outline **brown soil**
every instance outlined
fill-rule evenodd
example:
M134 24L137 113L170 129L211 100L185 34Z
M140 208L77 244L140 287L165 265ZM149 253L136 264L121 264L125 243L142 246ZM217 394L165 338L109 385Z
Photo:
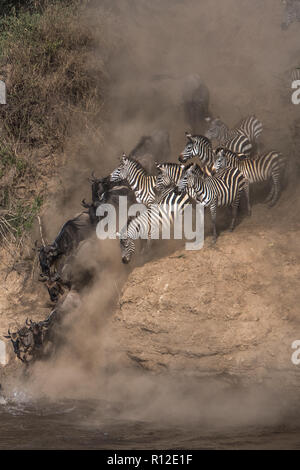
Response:
M299 386L300 369L291 362L291 343L300 338L300 319L298 306L300 301L299 283L300 275L300 220L297 212L292 222L290 216L290 198L286 192L276 208L270 210L261 204L254 206L252 217L243 220L233 233L222 232L215 247L211 246L209 236L202 250L192 252L181 250L137 268L131 273L124 289L113 323L114 329L119 336L124 354L145 370L160 372L192 374L199 376L219 376L229 381L246 383L273 380L279 377L283 382ZM209 220L205 228L210 231Z

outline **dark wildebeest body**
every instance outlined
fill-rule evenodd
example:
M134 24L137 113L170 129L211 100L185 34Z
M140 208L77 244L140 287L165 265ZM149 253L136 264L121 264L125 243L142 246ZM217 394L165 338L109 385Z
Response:
M170 157L170 146L169 133L164 130L154 131L150 136L142 136L137 144L131 151L128 156L137 160L149 174L156 174L156 168L155 161L161 162L168 161Z
M63 301L55 307L44 321L34 322L27 319L24 326L12 332L8 329L8 334L5 338L10 339L12 343L14 352L16 355L23 363L28 364L37 359L45 358L54 351L53 347L56 345L59 339L59 331L55 328L59 326L64 315L78 306L78 296L76 293L77 299L77 303L74 303L74 294L71 299L69 293Z
M183 85L183 104L184 108L185 118L189 126L192 133L198 133L203 131L206 120L210 117L209 106L209 91L206 85L203 83L198 75L192 75L187 77Z
M39 253L39 259L42 275L47 277L51 276L51 267L63 256L68 256L77 248L80 243L91 235L93 227L90 222L90 218L88 212L83 212L74 218L67 221L62 227L59 233L52 244L41 247Z

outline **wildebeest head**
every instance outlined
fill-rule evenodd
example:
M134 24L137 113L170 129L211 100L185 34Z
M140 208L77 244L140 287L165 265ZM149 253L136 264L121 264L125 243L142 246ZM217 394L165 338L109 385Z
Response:
M58 248L54 245L44 245L46 246L42 246L39 250L39 261L42 273L48 276L50 275L50 270L53 263L58 256Z
M8 330L8 335L5 335L4 338L9 339L10 339L13 346L14 351L17 356L19 353L19 340L18 331L15 331L11 332L9 328Z
M32 320L26 320L26 325L31 331L33 335L34 345L34 347L38 349L42 347L45 335L48 328L48 321L34 322Z
M48 276L45 275L40 277L40 281L44 283L46 285L51 301L56 303L59 299L59 297L63 295L65 292L65 288L70 288L70 286L68 282L63 282L57 272L55 275L51 277L50 275Z
M19 359L23 362L28 362L32 359L33 355L34 347L34 337L31 329L25 326L16 331L12 332L8 329L8 336L4 336L12 341L13 348L15 353Z

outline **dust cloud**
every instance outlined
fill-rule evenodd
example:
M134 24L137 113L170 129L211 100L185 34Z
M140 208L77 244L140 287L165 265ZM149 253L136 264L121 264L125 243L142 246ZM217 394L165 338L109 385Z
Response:
M99 133L92 142L85 129L70 137L66 150L68 160L62 174L64 197L59 192L55 197L55 207L44 217L47 235L51 239L62 220L80 209L80 199L88 197L90 189L86 178L94 168L97 176L105 176L114 169L122 152L129 153L142 135L149 135L156 129L167 129L170 134L173 162L185 145L184 132L188 127L184 119L182 96L186 77L197 73L210 90L210 112L232 126L247 115L254 113L264 124L262 142L265 148L278 150L288 157L292 175L297 176L297 157L293 141L293 125L300 111L291 103L289 91L290 85L288 71L298 66L299 40L299 27L296 23L283 33L280 27L283 12L281 2L273 0L145 0L116 0L107 2L97 2L100 10L112 19L119 45L113 48L109 62L109 85L103 103L104 120L99 123ZM119 406L120 417L163 421L202 422L225 424L272 424L281 418L287 408L278 406L278 398L274 390L261 387L234 390L220 380L156 376L136 369L126 355L126 345L119 343L111 328L111 320L114 309L120 300L122 287L133 266L122 266L118 241L100 241L95 238L81 248L76 263L77 269L92 272L92 281L81 292L81 307L67 315L61 327L61 344L51 361L37 363L31 368L29 379L21 382L24 389L33 397L45 396L49 399L70 398L97 398L111 400ZM97 420L97 409L89 420Z

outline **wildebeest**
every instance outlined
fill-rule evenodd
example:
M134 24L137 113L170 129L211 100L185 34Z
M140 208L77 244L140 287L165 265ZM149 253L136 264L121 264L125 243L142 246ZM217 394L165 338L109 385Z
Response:
M44 283L48 291L50 298L51 302L55 303L65 294L66 290L70 290L71 288L71 281L68 279L62 279L62 277L57 273L56 273L52 276L42 276L40 277L40 281Z
M189 126L192 133L197 133L203 130L203 127L207 119L211 117L209 110L209 91L207 87L201 80L199 75L194 74L189 76L184 80L183 85L183 102L185 118Z
M29 322L27 318L25 326L22 327L13 332L11 332L9 328L8 335L4 337L10 339L13 346L14 352L19 359L24 363L29 363L32 359L37 357L40 354L42 346L43 346L45 337L45 329L47 329L47 322L40 322L36 323L31 321Z
M59 330L56 327L61 325L61 321L65 314L79 306L79 299L78 294L72 291L54 308L46 319L38 322L27 319L26 318L25 325L12 331L8 328L8 335L4 336L6 339L10 339L12 343L14 352L16 355L23 363L28 364L37 359L45 358L46 357L53 352L55 345L57 345L59 336L58 335Z
M51 278L51 270L61 257L70 255L78 246L80 242L86 239L91 235L93 228L90 222L90 218L88 212L82 212L74 218L67 221L62 227L59 233L52 244L48 245L43 245L39 250L39 259L42 275Z
M127 197L127 201L128 207L136 202L135 195L126 182L121 182L115 183L110 181L110 176L103 178L97 179L94 175L90 178L92 193L92 203L87 203L84 199L81 204L84 208L88 209L90 221L93 226L98 223L101 218L96 215L97 208L102 204L112 204L117 210L119 205L119 197L122 196Z
M164 130L158 130L147 136L142 136L136 145L131 151L128 156L137 160L146 170L149 174L153 174L156 170L155 161L168 161L170 154L170 146L169 133Z

